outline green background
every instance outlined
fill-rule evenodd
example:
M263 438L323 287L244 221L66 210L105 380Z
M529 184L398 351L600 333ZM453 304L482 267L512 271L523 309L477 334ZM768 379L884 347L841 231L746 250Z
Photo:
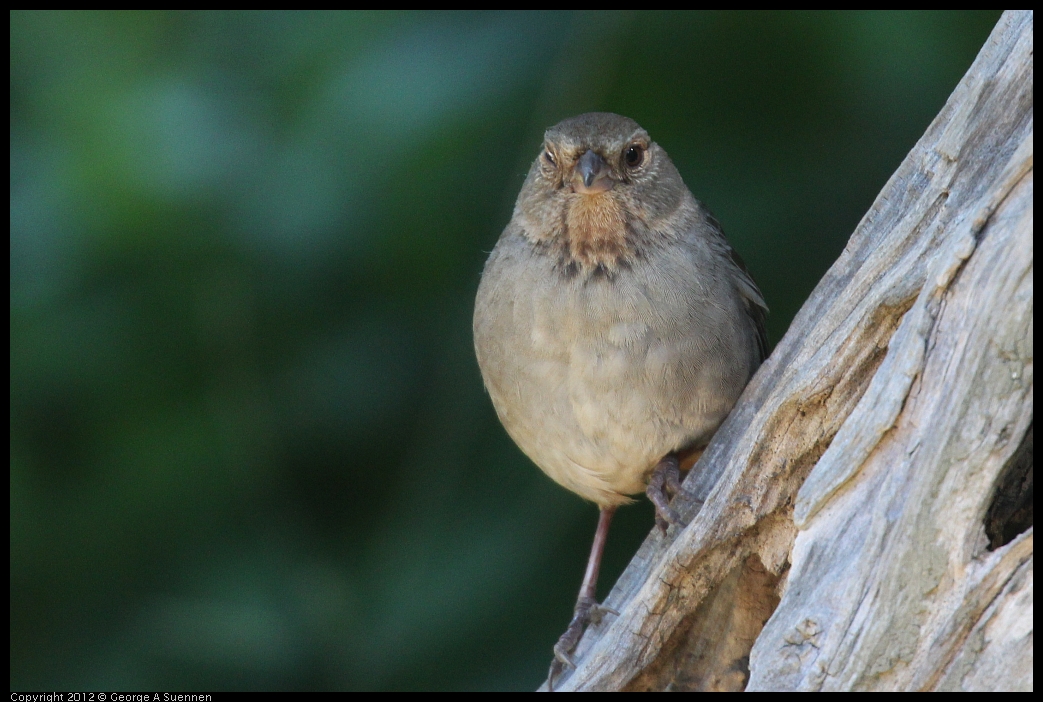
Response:
M713 210L765 293L776 342L880 189L947 99L999 16L989 13L392 14L318 13L11 13L11 687L19 689L532 689L546 674L552 645L570 618L597 512L544 477L508 440L483 392L471 345L470 314L482 264L504 224L546 126L595 108L637 119L670 154L692 191ZM653 523L645 500L616 516L600 590L606 592Z

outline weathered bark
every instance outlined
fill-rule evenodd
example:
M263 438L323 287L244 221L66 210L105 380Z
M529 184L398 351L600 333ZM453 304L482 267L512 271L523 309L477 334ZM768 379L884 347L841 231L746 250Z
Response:
M1032 12L1007 12L941 112L881 193L691 474L675 504L690 526L662 537L654 529L605 602L620 613L589 629L576 651L577 669L556 684L557 690L674 690L1032 689L1032 616Z

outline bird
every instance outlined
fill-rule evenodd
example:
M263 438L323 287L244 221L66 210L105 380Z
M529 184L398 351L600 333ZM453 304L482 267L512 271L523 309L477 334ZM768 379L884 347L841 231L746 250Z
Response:
M477 292L473 321L475 351L483 381L501 424L520 449L550 478L600 508L595 538L572 620L554 647L548 685L568 667L575 668L571 654L589 623L615 612L596 603L595 594L601 558L614 510L644 491L654 505L656 525L665 533L670 524L684 525L669 501L680 489L680 475L704 449L767 354L766 302L744 263L725 238L718 220L691 193L667 153L634 120L613 113L591 112L566 119L545 131L543 144L524 181L510 219L485 263Z

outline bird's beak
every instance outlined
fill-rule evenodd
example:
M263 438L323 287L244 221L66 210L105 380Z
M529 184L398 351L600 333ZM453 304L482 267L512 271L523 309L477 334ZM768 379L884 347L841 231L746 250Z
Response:
M601 157L591 150L587 150L576 163L571 180L574 193L595 194L610 191L614 186L614 181L611 177L609 167Z

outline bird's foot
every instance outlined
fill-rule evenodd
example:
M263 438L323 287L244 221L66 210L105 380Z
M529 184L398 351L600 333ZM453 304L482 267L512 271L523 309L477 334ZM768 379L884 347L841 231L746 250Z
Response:
M618 615L617 610L598 604L593 598L582 597L578 600L571 623L553 647L554 655L548 676L548 687L552 692L555 679L564 671L566 667L575 669L576 665L571 656L579 641L588 625L599 623L606 614Z
M653 470L646 490L646 494L655 507L656 512L655 516L656 524L665 536L669 524L675 524L681 526L687 526L679 515L670 505L670 500L680 492L680 470L678 457L674 454L670 454L662 459Z

